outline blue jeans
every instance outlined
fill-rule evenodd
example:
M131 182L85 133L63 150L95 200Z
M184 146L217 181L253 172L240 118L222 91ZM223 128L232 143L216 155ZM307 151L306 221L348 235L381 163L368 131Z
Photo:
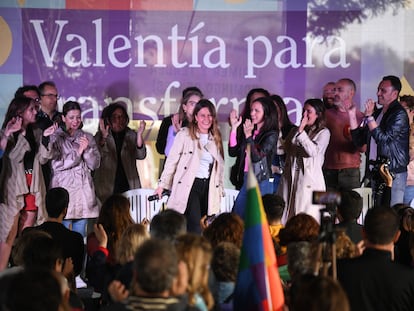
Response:
M407 172L404 172L400 173L396 173L392 184L391 193L391 199L390 206L392 206L399 203L403 203L404 201L404 195L406 187L407 176Z
M405 189L404 196L404 198L403 203L409 205L414 198L414 185L407 185Z
M242 186L234 203L233 210L233 212L237 214L243 219L244 219L244 213L245 207L247 200L247 173L245 173L244 176L244 181ZM274 191L273 180L271 181L268 179L259 183L259 186L260 192L262 196L266 194L272 194Z
M283 175L279 174L273 174L274 179L273 184L273 193L276 193L281 179L281 176Z
M84 237L86 237L86 231L87 219L66 219L64 220L63 221L63 225L67 228L79 233Z

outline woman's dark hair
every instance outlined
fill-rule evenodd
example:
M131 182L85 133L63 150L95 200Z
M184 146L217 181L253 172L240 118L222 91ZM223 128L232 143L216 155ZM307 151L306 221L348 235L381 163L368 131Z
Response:
M282 124L279 124L280 128L282 132L282 138L285 138L294 125L289 118L288 115L285 103L282 97L278 95L275 94L270 96L270 97L279 110L278 112L278 116Z
M271 98L269 97L260 97L255 100L252 104L255 102L259 102L262 105L264 114L263 119L264 117L264 122L262 128L261 126L260 131L259 135L260 135L269 131L277 131L279 130L278 123L278 113L276 108Z
M101 115L101 119L106 120L110 123L110 119L115 110L120 109L122 110L125 116L127 125L129 122L129 117L127 112L125 106L119 103L111 103L103 109Z
M271 94L265 89L261 88L252 88L248 93L246 97L245 104L243 111L241 114L243 122L248 118L249 119L250 118L251 104L252 98L255 93L262 93L263 95L263 97L267 97Z
M4 120L2 128L4 129L9 121L13 118L22 115L24 111L28 108L33 100L33 99L22 96L20 97L13 98L9 105Z
M81 111L80 104L78 102L72 101L68 101L63 105L62 112L63 116L66 116L69 111L73 110L77 110Z
M194 91L199 93L202 95L199 97L204 97L203 93L202 92L199 87L193 86L192 86L185 88L182 92L182 97L185 97L187 93L191 92L195 92Z
M305 131L307 132L309 137L312 138L321 130L326 127L325 124L326 124L325 117L325 107L321 99L315 98L311 98L313 99L307 99L304 104L305 107L305 105L309 105L315 109L317 115L317 119L315 120L315 124L309 127L305 127Z

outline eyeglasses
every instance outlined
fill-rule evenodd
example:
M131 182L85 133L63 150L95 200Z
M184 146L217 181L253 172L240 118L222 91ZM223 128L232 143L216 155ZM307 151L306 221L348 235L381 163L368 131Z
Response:
M44 97L45 97L45 96L50 98L54 97L54 98L58 99L61 97L57 94L50 93L46 94L43 94L40 96Z

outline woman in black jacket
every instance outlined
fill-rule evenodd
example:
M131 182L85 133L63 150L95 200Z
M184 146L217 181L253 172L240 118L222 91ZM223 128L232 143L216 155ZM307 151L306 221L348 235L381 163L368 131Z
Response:
M238 116L235 110L231 111L230 118L231 128L229 142L229 156L239 156L241 160L238 169L244 172L243 183L232 210L243 218L245 204L247 197L246 180L248 168L246 158L250 157L254 171L258 181L260 190L262 195L270 193L273 193L273 178L271 170L271 164L275 152L278 136L278 117L276 108L270 97L262 97L253 101L251 105L250 118L245 120L242 126L244 135L238 139L236 132L242 122L242 118ZM246 153L247 145L250 145L250 153Z

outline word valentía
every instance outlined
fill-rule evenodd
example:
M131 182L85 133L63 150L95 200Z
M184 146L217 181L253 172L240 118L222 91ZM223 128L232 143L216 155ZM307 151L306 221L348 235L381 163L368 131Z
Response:
M291 68L309 68L316 67L315 60L319 61L321 66L328 68L346 68L350 66L346 58L346 42L338 36L318 37L305 36L300 41L286 35L277 35L271 39L264 35L247 36L236 45L232 44L231 48L227 48L225 38L209 33L205 28L205 22L199 22L187 32L180 30L178 24L172 25L169 34L164 37L156 34L150 34L145 36L137 34L118 34L110 36L104 31L102 17L91 21L91 28L88 33L94 34L89 36L68 32L67 27L69 20L56 20L50 24L44 25L45 20L31 19L30 21L40 48L44 62L47 67L53 67L55 62L63 61L68 67L105 67L110 65L116 68L124 68L130 66L141 68L151 67L158 68L188 68L227 69L232 65L229 61L233 52L245 48L246 62L244 71L244 79L256 78L256 71L271 66L282 69ZM44 28L48 28L50 33L57 34L52 38L46 38ZM328 48L318 49L321 45L328 43ZM304 56L300 57L298 51L305 51ZM181 53L184 44L187 52Z

